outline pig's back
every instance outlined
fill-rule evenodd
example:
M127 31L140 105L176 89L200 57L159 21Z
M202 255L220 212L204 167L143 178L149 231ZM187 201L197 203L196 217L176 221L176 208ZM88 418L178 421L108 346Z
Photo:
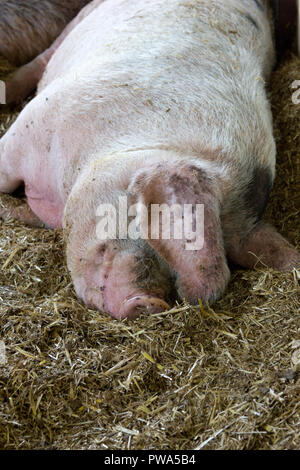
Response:
M126 67L129 59L133 59L136 67L145 59L152 62L152 67L156 67L154 60L161 66L159 59L201 59L201 63L210 62L222 67L225 61L240 60L242 65L244 53L247 57L254 56L264 71L265 75L269 75L274 52L271 42L271 32L266 11L256 6L264 1L244 0L190 0L186 2L182 0L150 0L105 0L69 34L48 67L46 83L78 66L83 71L83 63L94 63L98 67L115 63L126 60ZM229 68L233 64L227 63Z
M49 64L39 88L40 92L49 85L55 90L55 83L65 91L61 99L61 108L64 115L69 116L76 110L77 117L92 116L93 121L104 119L106 126L101 136L101 147L104 153L111 151L128 150L129 140L133 147L163 145L167 147L182 148L188 153L196 153L206 147L218 149L239 161L247 153L256 153L260 163L268 163L274 156L273 143L265 137L272 134L271 117L266 98L264 80L268 78L272 68L274 56L270 26L261 2L250 0L192 0L185 2L178 0L151 0L106 0L73 30L54 55ZM120 149L116 148L116 141L120 142Z

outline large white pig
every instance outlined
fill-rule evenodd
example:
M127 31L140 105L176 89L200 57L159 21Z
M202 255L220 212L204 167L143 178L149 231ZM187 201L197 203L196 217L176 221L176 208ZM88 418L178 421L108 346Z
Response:
M9 101L17 101L33 89L39 79L37 96L28 104L0 142L0 192L11 193L24 181L28 204L7 210L2 209L2 217L13 216L33 225L42 222L49 227L63 227L65 231L67 260L77 294L86 303L119 318L133 318L139 314L164 311L174 299L175 290L193 304L201 300L212 302L223 293L230 276L227 260L249 268L260 264L285 271L300 265L300 254L272 228L261 221L275 174L275 145L272 130L272 119L265 87L272 71L274 51L266 3L261 0L94 0L81 11L50 49L19 70L7 88ZM186 249L188 239L132 239L102 239L97 230L99 208L108 203L118 210L120 197L142 208L155 204L204 205L204 245L198 250Z

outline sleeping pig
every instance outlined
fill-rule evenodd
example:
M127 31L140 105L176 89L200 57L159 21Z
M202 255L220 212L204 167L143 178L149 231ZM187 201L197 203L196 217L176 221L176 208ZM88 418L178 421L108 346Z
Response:
M32 225L63 228L65 232L67 261L78 296L87 304L118 318L134 318L141 313L155 313L167 310L177 295L193 304L201 301L212 303L223 294L230 276L227 260L248 268L261 265L280 270L289 270L300 265L300 255L275 229L263 222L262 218L275 175L275 148L270 107L264 84L269 80L275 56L266 3L262 0L95 0L86 6L66 28L50 48L19 70L7 87L8 101L22 100L39 82L37 96L26 106L0 142L0 192L11 193L24 182L28 203L0 211L2 218L12 216ZM169 219L171 237L156 236L146 228L151 207L172 207L178 208ZM105 211L110 214L106 222L135 215L136 234L143 232L144 236L126 236L120 228L106 237L102 222ZM179 237L173 234L188 206L191 231ZM199 229L200 244L194 244ZM159 229L164 225L159 213Z

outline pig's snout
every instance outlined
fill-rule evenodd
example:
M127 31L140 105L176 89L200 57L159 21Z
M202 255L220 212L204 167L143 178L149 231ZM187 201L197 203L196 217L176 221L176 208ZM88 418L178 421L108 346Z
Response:
M153 251L145 242L140 248L129 242L121 244L112 242L102 245L102 249L92 250L89 257L82 263L81 270L73 278L76 291L79 296L86 304L105 312L118 319L133 319L141 315L153 314L170 310L169 301L174 284L174 279L168 267Z
M154 296L148 295L142 295L140 296L135 296L124 301L121 306L120 311L120 318L126 318L133 319L137 317L142 314L152 314L159 313L170 310L168 303L161 299Z

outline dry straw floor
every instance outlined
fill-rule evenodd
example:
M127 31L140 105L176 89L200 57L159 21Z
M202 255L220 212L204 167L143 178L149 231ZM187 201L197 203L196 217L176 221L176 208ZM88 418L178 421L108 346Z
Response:
M27 228L17 221L0 222L0 340L5 342L7 362L0 367L0 449L300 449L300 372L300 326L299 271L282 274L265 269L250 271L235 269L226 294L212 309L185 305L165 314L120 322L87 308L77 300L65 264L61 232ZM300 195L299 187L300 105L292 104L290 83L300 79L300 60L291 56L275 72L271 86L278 154L278 174L267 216L291 242L300 247L299 219ZM0 110L0 129L2 135L19 112L2 106ZM0 65L0 78L4 78L10 69L3 60Z

